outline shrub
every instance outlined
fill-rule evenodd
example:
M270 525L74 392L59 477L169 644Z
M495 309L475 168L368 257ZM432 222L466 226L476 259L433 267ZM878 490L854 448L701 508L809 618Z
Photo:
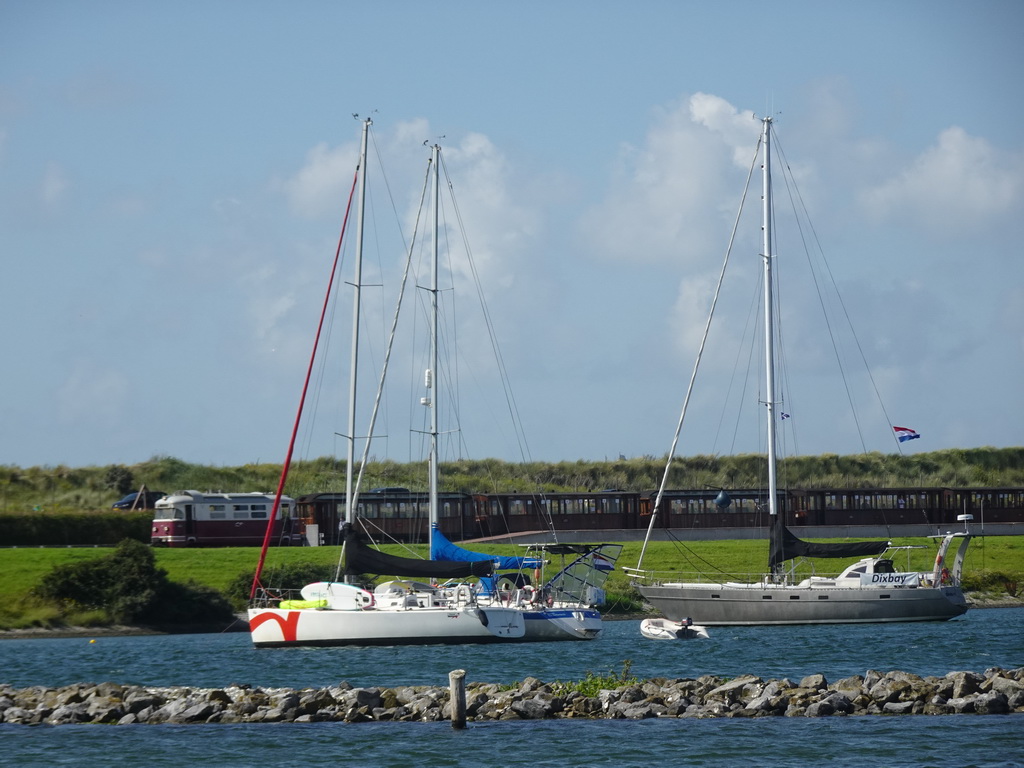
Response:
M588 671L584 680L573 682L558 682L553 685L555 692L560 695L575 691L589 697L596 697L601 690L613 690L624 686L637 685L638 679L630 674L632 661L628 659L623 662L621 673L616 673L610 670L604 675L598 675L592 672Z
M261 575L261 583L267 588L274 591L297 590L308 584L320 581L329 581L335 578L335 566L307 563L295 563L266 568ZM226 591L227 598L236 609L244 608L248 602L255 573L255 570L239 574L229 585Z
M169 582L165 571L156 567L154 555L149 546L135 540L127 539L119 543L110 555L79 563L57 566L44 576L35 592L38 597L56 602L65 614L103 610L112 622L124 623L172 624L229 623L233 617L230 605L225 598L214 590L192 584L185 585Z

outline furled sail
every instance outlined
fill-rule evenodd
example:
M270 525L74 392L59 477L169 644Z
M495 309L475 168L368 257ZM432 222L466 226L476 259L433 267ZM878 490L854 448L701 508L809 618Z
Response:
M360 535L350 525L345 524L343 533L345 553L345 573L350 575L361 574L368 574L404 577L425 577L443 579L490 575L494 569L492 561L467 562L428 560L400 557L381 552L366 545Z
M432 525L431 559L437 561L492 562L495 570L516 570L538 568L542 566L544 562L539 558L492 555L467 550L453 543L443 535L436 524Z
M819 543L806 541L799 538L784 525L780 523L771 527L769 554L769 567L774 568L785 561L798 557L849 558L874 556L882 553L890 546L888 541L867 541L836 543Z

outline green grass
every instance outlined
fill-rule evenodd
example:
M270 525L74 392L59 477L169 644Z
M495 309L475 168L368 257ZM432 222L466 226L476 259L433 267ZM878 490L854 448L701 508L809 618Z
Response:
M0 581L5 587L5 605L0 611L0 628L44 625L54 616L51 608L31 599L31 591L55 565L77 562L111 554L112 548L17 548L0 550ZM762 540L732 540L688 542L653 542L648 546L643 565L645 570L686 576L697 572L718 573L739 579L762 570L766 561L766 542ZM255 570L259 548L155 549L157 566L167 571L170 580L183 583L191 581L222 591L241 574ZM1016 581L1024 584L1024 536L976 537L968 552L965 573L967 584L994 594L1006 589L1004 585ZM606 585L610 601L619 612L640 609L622 567L636 567L642 543L625 543L616 569ZM340 547L271 548L267 565L310 562L328 566L337 565ZM895 539L895 545L914 545L922 548L896 554L896 564L900 569L927 570L934 562L936 543L927 538ZM850 560L816 560L817 574L833 574ZM516 554L522 549L511 545L489 544L473 548L493 554ZM425 545L408 548L392 546L384 548L394 554L426 555ZM811 573L806 565L798 573Z
M197 465L162 455L134 465L30 467L0 466L0 514L62 512L108 509L115 500L145 484L149 489L169 492L185 488L205 489L264 490L276 488L282 466L265 462L234 467ZM944 450L910 455L871 453L843 456L829 454L782 459L779 474L788 487L823 488L860 487L1018 487L1024 485L1024 447L998 448L982 447ZM442 463L442 490L486 493L530 489L540 492L599 490L612 487L627 490L652 490L659 485L666 461L657 455L609 461L578 461L514 463L491 459ZM735 456L703 456L679 457L673 463L669 488L730 487L762 487L764 456L750 454ZM293 462L286 491L291 497L343 488L345 462L328 457ZM368 462L364 487L399 486L425 491L428 481L424 462L400 463L384 460Z

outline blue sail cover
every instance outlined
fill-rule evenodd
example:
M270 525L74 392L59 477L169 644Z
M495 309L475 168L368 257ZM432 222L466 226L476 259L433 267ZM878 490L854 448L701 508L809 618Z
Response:
M492 555L470 551L462 548L452 543L443 535L435 524L432 528L432 539L430 556L431 560L439 560L469 562L489 561L493 563L495 570L516 570L542 567L542 560L534 557L521 557Z

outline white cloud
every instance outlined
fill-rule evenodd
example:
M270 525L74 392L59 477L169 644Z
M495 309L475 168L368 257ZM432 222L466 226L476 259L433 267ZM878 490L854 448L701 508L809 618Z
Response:
M506 158L487 137L478 133L470 133L456 146L442 149L443 168L450 172L453 190L472 253L473 261L483 283L492 293L508 289L513 284L516 272L514 265L522 260L538 242L543 225L538 200L527 196L523 187L514 176ZM464 283L472 280L468 255L455 251L452 263L458 281ZM457 225L452 211L445 211L450 226ZM450 232L449 237L458 236Z
M1000 152L984 139L971 136L961 128L954 126L941 132L935 145L929 148L899 174L863 194L862 202L870 214L880 220L911 220L920 226L946 232L985 226L993 219L1020 207L1021 191L1024 186L1024 162L1019 154Z
M694 122L707 128L733 147L733 162L740 168L745 170L749 165L755 149L750 137L755 136L761 123L755 121L754 112L747 110L741 112L720 97L703 93L697 93L692 96L689 102L690 116Z
M306 218L314 218L337 211L340 200L344 200L358 157L358 148L351 144L331 148L325 143L319 143L307 153L305 165L291 178L285 182L284 189L291 209L296 215Z
M584 217L583 222L593 252L612 259L651 263L699 260L721 254L723 239L735 210L741 182L735 168L748 166L753 156L759 126L749 113L741 113L719 97L696 93L689 100L657 115L642 147L624 147L620 155L619 168L607 198Z

